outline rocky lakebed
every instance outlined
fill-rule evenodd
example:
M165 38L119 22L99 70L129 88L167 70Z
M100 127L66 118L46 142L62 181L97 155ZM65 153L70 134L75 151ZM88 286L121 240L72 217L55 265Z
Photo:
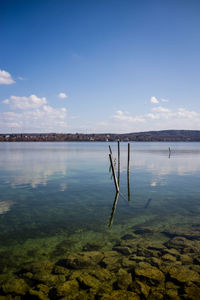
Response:
M162 299L177 300L181 299L190 300L200 300L200 227L196 226L189 230L169 230L158 233L164 237L164 241L158 238L153 240L149 237L154 234L151 229L143 227L135 228L130 232L122 236L119 241L115 242L110 250L103 251L100 245L93 243L87 244L80 252L74 253L67 253L56 261L48 259L23 264L16 270L10 274L3 272L0 276L0 300L6 300L13 299L17 300L24 299L42 300L53 299L64 299L68 300L72 299L111 300L147 299L151 300Z

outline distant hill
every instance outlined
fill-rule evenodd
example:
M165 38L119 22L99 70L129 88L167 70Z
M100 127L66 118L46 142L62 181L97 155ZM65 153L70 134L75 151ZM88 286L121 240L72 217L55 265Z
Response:
M169 142L176 141L184 141L189 142L196 141L200 142L200 130L163 130L161 131L152 131L132 133L120 134L105 133L101 134L86 134L78 133L72 134L68 133L64 134L50 133L29 133L7 134L0 134L0 141L3 142L32 141L38 142L45 141L88 141L115 141L119 139L122 141L139 141L137 142L143 141L147 142L156 141L171 141Z

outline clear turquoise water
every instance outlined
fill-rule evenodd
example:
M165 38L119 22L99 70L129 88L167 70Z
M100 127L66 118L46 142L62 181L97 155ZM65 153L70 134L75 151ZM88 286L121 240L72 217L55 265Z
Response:
M104 248L109 249L114 241L133 227L143 225L157 228L161 230L172 227L188 228L199 224L200 202L200 143L131 143L130 184L130 201L127 201L127 143L121 143L121 160L120 189L123 196L119 196L111 226L109 225L115 193L114 183L109 170L108 143L0 143L0 259L4 260L5 252L7 258L15 256L7 268L21 262L37 259L44 255L53 259L63 254L58 246L62 243L69 252L81 250L84 245L91 242L100 244ZM111 143L114 158L117 158L117 143ZM171 157L167 150L171 146Z

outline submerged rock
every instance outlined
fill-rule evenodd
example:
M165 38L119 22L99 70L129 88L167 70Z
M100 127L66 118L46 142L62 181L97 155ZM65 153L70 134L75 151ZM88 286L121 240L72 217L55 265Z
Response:
M130 233L128 234L126 234L120 238L123 240L130 240L138 238L136 234Z
M194 271L189 269L188 267L184 266L175 266L171 268L170 267L169 274L171 279L174 280L180 284L180 283L193 282L199 282L200 278L199 274L198 273Z
M133 252L132 251L129 247L123 246L125 247L121 246L117 246L113 247L113 250L118 252L124 255L129 255Z
M134 291L143 298L144 296L145 300L148 296L150 291L150 287L145 283L141 281L136 279L131 285L130 289L133 291Z
M101 249L103 247L99 244L91 243L87 243L83 246L82 251L97 251Z
M99 280L98 280L93 276L85 272L84 272L80 274L81 275L77 277L77 281L78 281L81 288L86 289L92 288L97 289L98 289L101 283Z
M100 265L105 268L106 268L111 271L116 271L120 268L122 260L122 257L118 252L114 251L108 251L104 252L104 257L101 262Z
M22 279L13 279L7 282L2 285L2 289L5 294L12 294L21 295L25 295L29 288L29 287L26 282Z
M176 257L169 254L166 254L162 256L162 260L168 262L175 262L176 261Z
M200 288L196 286L186 286L184 290L184 298L190 300L199 300L200 296Z
M148 228L138 228L134 230L134 233L138 235L139 234L143 235L144 234L149 234L153 233L153 230L152 230Z
M136 267L134 271L136 279L137 278L141 278L141 279L146 281L148 284L153 285L161 283L159 282L164 282L165 278L164 274L157 268L150 265L151 264L143 263L139 263Z
M113 291L108 295L104 294L101 299L102 300L140 300L140 298L136 293L129 291L115 290L117 291Z
M132 278L131 274L124 270L125 269L120 268L116 275L117 277L117 285L118 289L122 289L124 290L125 288L125 291L132 282Z
M67 259L61 260L58 263L58 265L62 265L69 268L76 269L86 268L92 266L93 266L99 263L103 257L103 255L101 252L97 251L92 251L88 252L84 252L76 254L72 254L67 257Z
M77 293L78 294L79 289L79 285L77 281L78 280L71 280L67 281L61 284L56 287L56 293L57 297L64 297L70 295L74 295L74 297Z

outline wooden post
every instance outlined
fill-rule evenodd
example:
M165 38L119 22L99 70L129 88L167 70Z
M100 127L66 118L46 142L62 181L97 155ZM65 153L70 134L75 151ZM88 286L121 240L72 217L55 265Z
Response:
M128 143L128 158L127 169L128 173L130 169L130 143Z
M114 180L116 191L117 192L119 192L119 187L116 176L113 163L112 156L113 155L109 154L110 162L112 170L112 172Z
M109 150L111 155L112 155L112 152L110 144L109 146Z
M130 174L128 170L127 175L127 181L128 195L128 201L130 201Z
M118 138L118 184L119 186L120 176L120 141Z

